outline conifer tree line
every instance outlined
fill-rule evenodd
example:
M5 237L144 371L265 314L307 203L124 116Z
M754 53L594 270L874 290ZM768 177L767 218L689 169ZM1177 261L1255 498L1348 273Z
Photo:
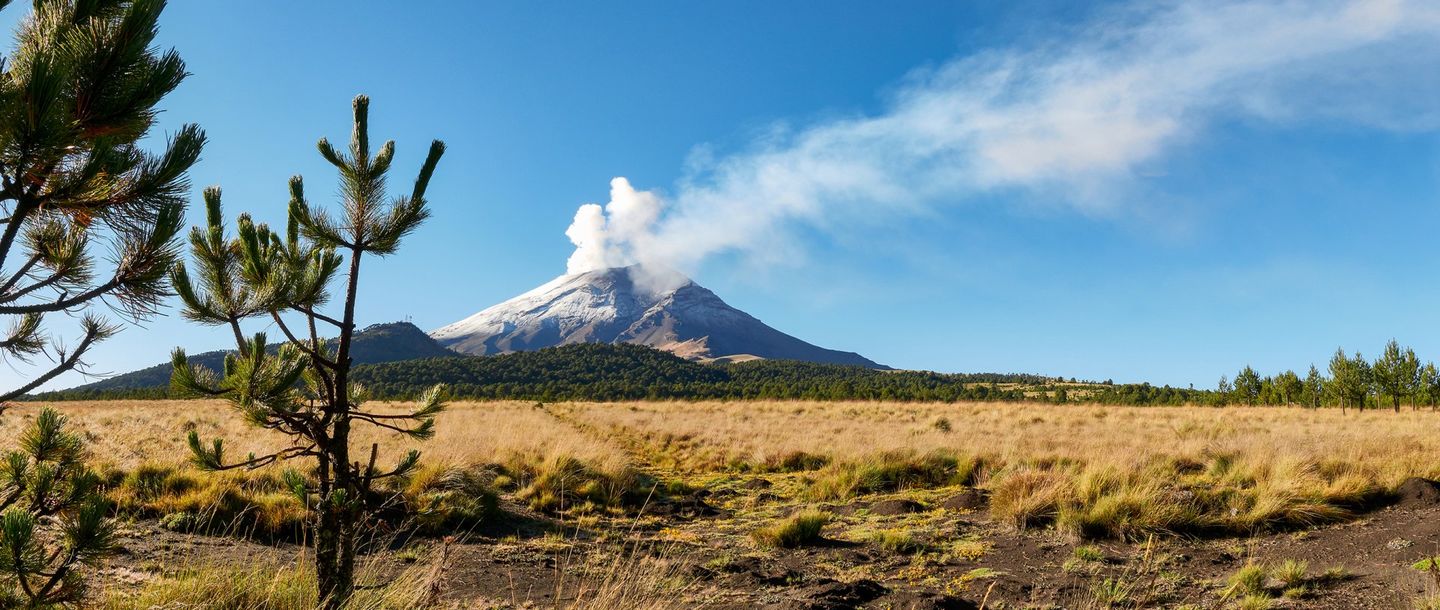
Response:
M1414 350L1391 339L1373 361L1358 351L1348 355L1343 348L1337 349L1323 370L1313 365L1302 375L1290 370L1264 377L1247 364L1232 378L1223 375L1209 399L1212 404L1292 405L1316 408L1324 406L1360 410L1380 408L1398 412L1403 409L1440 408L1440 369L1432 362L1421 363Z

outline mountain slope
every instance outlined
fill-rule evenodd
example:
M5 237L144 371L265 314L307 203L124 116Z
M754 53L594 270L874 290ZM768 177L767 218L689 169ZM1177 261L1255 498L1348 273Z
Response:
M730 306L709 290L678 274L657 278L633 266L561 276L533 290L429 333L442 345L466 354L491 355L581 343L626 343L650 346L693 359L727 358L746 355L755 357L886 368L858 354L821 348L774 329L750 315Z
M358 364L388 362L424 358L451 357L459 355L441 346L409 321L372 325L355 334L351 349L352 360ZM168 387L173 367L168 361L139 370L118 375L65 390L60 392L103 392L113 390ZM216 350L188 356L189 362L219 371L229 350Z

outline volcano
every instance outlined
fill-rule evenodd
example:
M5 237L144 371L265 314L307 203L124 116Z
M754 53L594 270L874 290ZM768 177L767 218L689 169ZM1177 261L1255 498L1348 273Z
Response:
M732 361L756 358L781 359L887 368L856 353L822 348L779 331L727 303L710 290L675 272L650 273L636 265L563 275L532 290L429 333L441 345L465 354L488 355L532 350L578 343L625 343L645 345L701 361Z

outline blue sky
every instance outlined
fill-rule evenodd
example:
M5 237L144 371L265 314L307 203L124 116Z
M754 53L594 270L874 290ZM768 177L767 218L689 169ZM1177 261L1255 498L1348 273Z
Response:
M172 2L160 38L183 54L193 75L164 103L163 130L197 121L211 138L193 186L222 185L227 211L281 222L289 175L303 174L313 204L334 192L333 176L313 149L317 137L347 138L351 96L372 96L372 138L397 140L396 185L409 182L430 138L450 145L429 191L434 217L392 258L368 263L358 313L365 323L409 318L428 331L563 274L574 248L564 234L581 203L606 204L614 176L655 194L659 219L617 255L674 264L736 306L795 336L899 367L954 371L1011 371L1207 387L1246 363L1268 372L1323 363L1338 345L1372 354L1392 336L1440 360L1436 235L1440 235L1440 74L1434 70L1440 19L1425 3L1361 2L1076 4L1030 0L1019 2L835 2L821 12L804 3L747 2L509 3ZM94 349L93 371L121 372L162 361L174 345L198 351L226 346L224 333L187 324L171 312ZM50 387L80 383L72 374Z

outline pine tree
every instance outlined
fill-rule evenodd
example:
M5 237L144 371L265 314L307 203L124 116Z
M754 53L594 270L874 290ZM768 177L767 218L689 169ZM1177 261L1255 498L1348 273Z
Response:
M1244 403L1248 405L1253 405L1259 397L1262 386L1262 382L1257 372L1251 367L1247 365L1235 376L1234 383L1235 392Z
M1353 378L1350 387L1353 399L1358 409L1364 411L1368 398L1375 388L1375 380L1374 369L1358 350L1353 356L1350 367Z
M11 367L48 361L23 372L26 381L0 393L0 405L29 392L69 370L85 370L84 358L94 345L117 333L122 326L106 318L100 304L124 319L137 322L153 315L169 291L167 274L176 259L190 168L198 160L205 137L193 124L180 128L156 155L139 147L155 123L156 105L187 76L179 55L153 47L163 0L35 0L32 13L18 25L14 50L0 62L0 281L0 316L9 319L8 331L0 334L0 354ZM112 529L93 474L82 465L83 443L64 429L64 417L45 409L0 466L0 581L0 607L47 607L77 603L83 591L79 568L109 551ZM52 320L75 321L79 332L50 331Z
M1358 395L1361 397L1358 406L1363 409L1363 395L1361 388L1362 375L1356 368L1356 361L1347 357L1343 349L1339 347L1329 363L1329 370L1331 381L1327 386L1340 404L1343 412L1347 406L1352 405L1351 401ZM1357 359L1363 361L1357 354Z
M1303 401L1304 387L1304 383L1295 372L1288 370L1276 376L1273 382L1278 394L1280 404L1289 405L1299 401Z
M1217 388L1214 396L1214 400L1217 405L1222 406L1226 405L1233 392L1233 387L1227 376L1222 375L1217 384Z
M4 488L0 500L0 579L6 585L0 592L0 608L43 608L78 602L86 589L76 569L112 550L115 532L113 524L106 516L108 506L97 490L99 478L83 464L84 444L79 436L65 430L66 418L48 408L43 410L19 440L20 450L9 452L0 468ZM59 520L54 533L45 532L40 524L52 520Z
M1303 403L1312 408L1317 408L1321 406L1326 389L1326 382L1316 367L1312 364L1304 381L1304 387L1302 393L1304 397Z
M226 358L222 377L200 366L189 367L184 351L175 350L172 387L181 394L225 397L252 424L286 434L291 444L279 451L230 463L219 438L207 445L192 431L188 439L196 465L208 470L252 468L304 457L314 461L311 478L287 469L284 481L311 511L315 536L315 559L320 598L327 609L341 608L354 590L356 544L367 519L385 499L376 491L375 482L408 474L418 464L419 452L410 451L389 468L378 467L378 444L358 459L350 454L351 425L363 423L419 440L432 436L435 416L443 409L439 385L426 392L413 411L398 413L366 410L367 390L352 381L350 352L355 328L355 307L363 255L387 256L396 252L402 240L429 216L424 193L445 145L433 142L409 196L388 197L384 183L394 152L394 142L387 142L373 155L368 135L368 99L361 95L354 100L354 128L348 155L337 151L323 138L318 142L319 153L339 171L342 209L338 219L306 202L300 177L292 178L287 230L283 237L242 214L237 221L238 237L226 236L218 187L206 190L207 226L191 231L193 281L185 265L176 265L172 279L185 306L185 315L198 323L229 326L236 337L238 351ZM268 318L286 338L276 353L267 353L264 333L245 338L240 323L249 318ZM321 313L341 266L346 266L339 315ZM333 344L322 339L318 328L331 327L338 335Z
M120 330L92 306L104 299L122 316L137 321L152 315L168 292L167 273L176 256L189 168L197 161L205 138L193 124L180 129L157 156L140 149L137 143L148 134L156 116L156 104L185 78L184 64L174 51L160 52L152 47L163 2L159 0L36 1L34 11L19 27L16 46L7 62L0 59L0 225L0 314L10 319L9 329L0 340L0 354L25 364L42 357L53 362L18 387L0 393L0 403L19 397L70 369L83 368L83 357L96 344ZM79 311L79 334L69 343L46 330L47 320L72 318Z
M1386 345L1382 354L1373 365L1374 379L1377 389L1380 393L1391 397L1394 410L1399 413L1402 398L1413 395L1419 384L1419 363L1412 348L1401 348L1396 340L1392 339Z

